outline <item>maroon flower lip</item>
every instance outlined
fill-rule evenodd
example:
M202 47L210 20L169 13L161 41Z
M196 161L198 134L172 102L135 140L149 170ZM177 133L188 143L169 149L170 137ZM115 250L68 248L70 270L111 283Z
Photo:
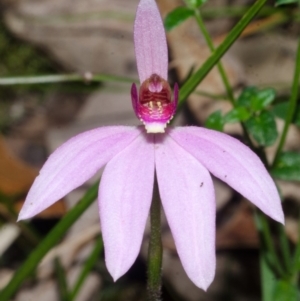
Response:
M158 74L153 74L143 82L139 90L139 96L136 87L134 83L131 90L132 104L136 115L145 125L147 133L161 133L165 132L166 125L168 124L173 117L176 111L177 106L178 102L178 86L179 85L175 84L174 89L174 96L172 101L172 92L170 86L167 81L162 78Z

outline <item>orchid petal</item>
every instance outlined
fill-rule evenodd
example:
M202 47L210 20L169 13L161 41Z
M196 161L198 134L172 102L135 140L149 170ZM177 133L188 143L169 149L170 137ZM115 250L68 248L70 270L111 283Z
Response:
M140 82L142 83L153 74L157 74L164 79L167 80L168 70L168 54L166 38L163 23L157 6L154 0L141 0L138 6L136 16L134 27L134 35L135 51Z
M215 195L212 180L208 171L191 155L169 137L161 137L163 141L157 142L155 151L156 161L156 169L160 196L167 219L173 235L179 257L187 274L194 284L203 289L207 289L214 277L216 261L215 256Z
M39 175L35 180L28 194L25 202L19 215L19 220L30 218L39 213L70 192L81 185L90 178L105 164L113 157L133 141L142 131L134 127L116 126L114 127L104 127L88 131L78 135L72 138L61 146L50 156L41 170Z
M151 204L154 180L154 153L153 136L149 135L140 135L133 143L109 162L105 168L100 184L99 195L99 211L103 238L105 249L105 259L107 268L115 281L124 274L132 265L136 259L140 250L144 231Z
M267 170L257 155L241 142L223 133L198 127L184 127L170 130L170 135L175 141L194 156L198 160L214 175L229 185L258 207L266 214L278 222L284 223L284 218L280 198L275 185Z

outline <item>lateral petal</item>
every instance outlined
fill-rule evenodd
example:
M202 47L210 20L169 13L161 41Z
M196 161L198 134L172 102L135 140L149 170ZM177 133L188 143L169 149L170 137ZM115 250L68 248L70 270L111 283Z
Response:
M178 254L181 260L184 269L191 280L199 287L206 290L214 278L216 261L215 256L215 214L216 216L215 195L212 180L209 173L206 168L191 155L175 142L172 138L165 136L163 140L156 143L155 155L157 176L160 196L166 216L174 238Z
M102 127L82 133L72 138L59 147L48 159L40 171L39 175L35 180L28 194L19 216L18 220L27 219L39 213L70 192L81 185L90 178L105 164L113 157L131 143L142 131L138 128L134 127L116 126L110 127Z
M132 265L136 259L140 250L144 231L151 204L154 180L154 152L153 135L141 135L125 149L112 159L105 168L101 181L99 191L99 209L102 233L104 242L106 267L115 281L124 274Z
M266 214L278 222L284 223L284 217L280 198L274 182L263 164L256 154L249 148L238 140L223 133L198 127L183 127L170 130L170 136L180 145L190 153L198 160L214 175L229 185L258 207Z
M138 6L134 26L134 37L135 51L140 82L141 84L153 74L156 74L166 80L168 75L168 54L166 38L163 23L157 6L155 0L141 0Z

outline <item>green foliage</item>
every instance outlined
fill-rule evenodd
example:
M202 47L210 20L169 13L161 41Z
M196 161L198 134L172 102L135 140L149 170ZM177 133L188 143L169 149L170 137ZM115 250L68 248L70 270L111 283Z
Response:
M271 255L270 251L266 248L262 248L260 251L260 264L261 272L262 300L265 301L273 301L274 289L275 286L277 281L276 276L273 270L270 266L268 259ZM255 219L258 231L259 230L261 234L262 232L262 224L259 215L255 215L256 219Z
M275 90L270 88L259 90L255 87L248 87L243 90L237 101L237 105L240 106L244 106L246 107L253 112L256 112L261 110L267 107L268 105L272 103L275 98Z
M165 17L164 24L166 30L169 31L176 27L186 20L191 17L195 14L194 10L202 6L207 0L187 0L188 6L189 7L183 6L178 7L173 10Z
M223 130L224 123L224 119L222 115L222 113L220 110L211 114L207 119L205 123L205 127L215 130L220 131L222 132Z
M274 115L270 112L266 111L262 111L261 113L255 116L253 116L245 122L246 127L249 132L258 143L262 146L270 146L275 142L278 135Z
M249 119L251 115L249 111L244 107L236 107L225 115L224 118L224 122L227 123L232 123L241 122L245 121Z
M291 283L284 280L280 280L282 281L278 281L275 287L274 291L274 295L273 300L276 301L298 301L300 298L300 296L299 291L298 291L296 286Z
M183 7L178 7L176 8L167 15L164 21L164 25L166 30L169 31L181 24L183 22L190 17L194 15L194 11L191 9L187 7L185 7L181 6Z
M62 265L62 264L59 258L57 256L54 260L53 266L56 280L57 280L58 293L60 301L71 301L67 279L66 271Z
M294 4L299 3L299 0L276 0L275 5L276 6L286 5L290 4Z
M272 169L271 172L274 177L280 179L285 180L289 180L300 181L300 153L292 152L283 152L279 157L276 164Z
M207 2L207 0L187 0L188 4L192 7L194 8L198 8L202 6L203 4Z
M269 146L274 143L278 135L275 120L273 113L267 111L267 106L272 103L275 97L275 91L272 89L267 89L259 90L255 87L246 87L237 100L235 108L234 108L223 117L220 111L214 113L209 116L206 122L206 126L213 129L221 131L223 130L223 126L227 123L244 122L247 130L258 143L260 146Z

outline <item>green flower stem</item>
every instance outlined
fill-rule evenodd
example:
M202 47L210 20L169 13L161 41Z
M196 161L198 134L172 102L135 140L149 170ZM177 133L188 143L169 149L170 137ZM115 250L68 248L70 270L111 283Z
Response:
M179 106L181 106L186 98L194 91L199 84L205 77L212 68L217 64L220 59L237 39L243 31L260 10L265 4L267 0L257 0L251 8L247 11L243 17L230 32L224 40L218 47L214 52L198 70L190 77L180 89L179 98Z
M150 211L150 215L151 229L149 245L148 254L148 272L147 295L147 301L159 301L161 296L161 280L162 258L162 253L161 226L161 205L158 190L157 182L155 181L154 193Z
M59 83L62 82L102 82L100 81L109 82L124 82L128 83L137 82L137 80L131 78L111 75L105 74L96 74L94 75L88 72L82 75L78 74L71 74L49 75L34 76L16 77L0 78L0 86L16 85L39 84Z
M292 87L292 91L287 114L285 121L284 127L280 140L272 166L275 166L278 161L280 155L285 142L288 130L289 127L292 121L295 114L297 103L299 89L300 71L300 38L298 42L298 47L296 57L296 61L294 75Z
M194 11L196 20L209 48L212 53L215 51L215 48L212 40L205 26L199 10L195 9ZM224 69L223 65L220 60L217 64L217 67L219 71L220 75L225 86L228 97L230 101L234 106L235 102L235 101L233 93L232 88L229 81Z
M51 231L32 252L22 265L16 272L8 284L0 293L0 301L7 301L11 299L25 279L32 275L41 260L48 252L52 248L59 242L66 232L76 221L85 211L93 202L97 196L98 188L98 183L95 183L86 193L83 197L65 216Z

